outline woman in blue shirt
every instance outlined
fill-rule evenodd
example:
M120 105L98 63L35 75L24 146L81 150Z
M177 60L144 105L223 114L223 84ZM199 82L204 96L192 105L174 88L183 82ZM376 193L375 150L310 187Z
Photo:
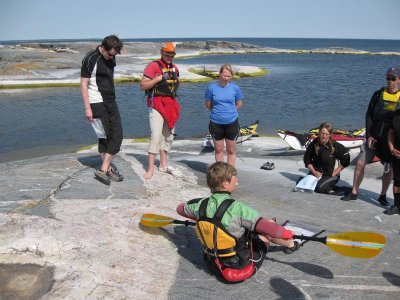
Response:
M240 127L238 117L238 109L242 108L243 99L243 95L238 85L232 82L233 71L231 65L225 64L221 66L219 73L220 77L219 80L209 85L205 94L205 99L206 107L211 111L209 129L214 141L215 155L215 161L224 161L224 146L226 146L227 158L227 163L234 166L236 159L236 139L239 133Z

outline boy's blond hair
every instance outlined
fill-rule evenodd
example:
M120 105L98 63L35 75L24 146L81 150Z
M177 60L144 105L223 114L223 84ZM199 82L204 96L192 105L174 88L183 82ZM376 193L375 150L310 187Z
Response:
M231 181L232 177L237 175L237 172L234 166L231 165L221 161L220 162L216 162L214 163L208 168L207 173L207 184L211 191L217 191L222 189L223 187L222 185L224 181Z

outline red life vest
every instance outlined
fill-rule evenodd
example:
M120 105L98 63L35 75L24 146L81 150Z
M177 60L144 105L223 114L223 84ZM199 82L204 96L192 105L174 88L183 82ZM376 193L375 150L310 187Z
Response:
M179 72L173 63L167 65L162 59L155 61L153 62L157 63L160 69L163 76L163 80L159 82L150 89L146 90L146 94L150 97L164 96L168 96L176 99L177 91L179 84Z
M172 63L170 66L166 66L163 60L157 60L156 63L158 64L163 75L163 80L155 85L153 88L146 91L146 95L149 97L147 101L148 107L155 109L162 115L164 119L167 123L170 129L174 128L179 118L180 112L180 108L179 104L176 99L176 93L178 88L179 82L178 78L179 72Z

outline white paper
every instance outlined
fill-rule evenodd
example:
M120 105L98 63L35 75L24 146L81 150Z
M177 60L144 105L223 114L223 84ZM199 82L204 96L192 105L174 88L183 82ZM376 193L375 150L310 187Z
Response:
M296 186L296 191L305 191L312 192L314 191L316 186L319 179L319 178L316 177L312 175L306 175Z
M283 225L287 230L291 230L292 231L297 235L311 236L315 236L319 231L315 228L311 228L311 226L306 226L308 225L292 222L288 221ZM295 239L297 241L301 244L305 242L305 240Z
M98 138L107 138L105 132L103 125L100 119L95 118L91 124Z

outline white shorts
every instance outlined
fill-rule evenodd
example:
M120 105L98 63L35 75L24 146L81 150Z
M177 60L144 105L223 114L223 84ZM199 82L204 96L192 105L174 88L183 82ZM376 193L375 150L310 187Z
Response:
M149 111L149 121L151 132L151 136L149 144L148 152L150 153L157 154L161 150L169 152L171 148L174 137L174 132L175 128L170 129L167 123L159 112L152 108Z

